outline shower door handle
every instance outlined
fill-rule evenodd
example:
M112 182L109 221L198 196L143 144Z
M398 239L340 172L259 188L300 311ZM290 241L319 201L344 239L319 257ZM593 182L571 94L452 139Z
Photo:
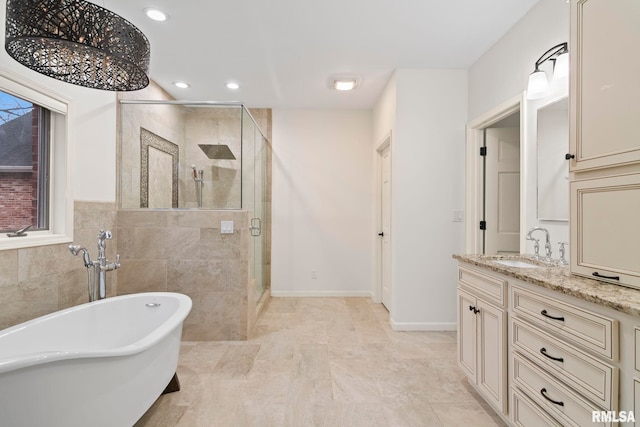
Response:
M255 218L251 218L250 225L249 230L250 228L251 234L252 236L257 237L261 235L261 219L258 217L253 217Z

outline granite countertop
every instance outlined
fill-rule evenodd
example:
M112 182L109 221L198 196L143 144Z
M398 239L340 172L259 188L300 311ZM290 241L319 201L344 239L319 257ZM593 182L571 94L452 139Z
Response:
M633 316L640 317L640 290L603 282L571 274L568 266L561 267L557 266L549 266L526 255L474 255L454 254L453 258L459 261L486 268L502 274L558 292L569 295L619 311ZM539 268L532 268L510 267L496 262L502 260L515 260L535 264Z

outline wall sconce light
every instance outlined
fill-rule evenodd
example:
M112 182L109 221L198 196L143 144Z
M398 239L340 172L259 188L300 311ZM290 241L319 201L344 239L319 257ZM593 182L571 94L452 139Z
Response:
M553 61L553 80L567 77L569 73L568 44L564 42L553 47L547 51L536 61L534 71L530 74L528 83L527 94L527 99L535 99L542 98L547 92L549 85L545 71L540 69L540 66L547 61Z

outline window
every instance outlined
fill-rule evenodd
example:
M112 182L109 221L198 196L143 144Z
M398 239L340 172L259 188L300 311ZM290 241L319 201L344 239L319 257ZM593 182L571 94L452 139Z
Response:
M49 159L50 125L50 111L43 107L0 90L0 231L6 232L30 226L32 230L49 230Z
M69 170L69 152L67 141L67 113L70 100L47 87L0 68L0 250L22 248L71 242L73 232L73 200L71 194ZM9 232L31 225L25 237L10 237Z

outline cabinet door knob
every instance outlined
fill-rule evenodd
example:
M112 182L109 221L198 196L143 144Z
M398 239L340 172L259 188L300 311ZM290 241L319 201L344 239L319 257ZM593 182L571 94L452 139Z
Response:
M568 153L565 155L565 159L568 160L570 160L575 158L575 155L573 154Z

